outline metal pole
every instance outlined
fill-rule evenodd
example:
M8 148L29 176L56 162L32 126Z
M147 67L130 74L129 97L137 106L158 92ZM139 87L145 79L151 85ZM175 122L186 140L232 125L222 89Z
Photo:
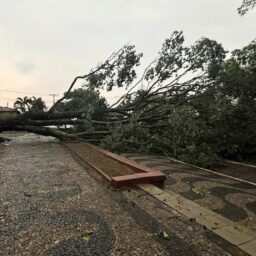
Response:
M59 95L57 94L48 94L53 97L53 104L55 104L55 97Z

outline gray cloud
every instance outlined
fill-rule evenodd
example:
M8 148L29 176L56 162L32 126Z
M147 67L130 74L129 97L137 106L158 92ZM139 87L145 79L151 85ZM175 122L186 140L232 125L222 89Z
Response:
M22 73L25 74L32 72L35 68L35 66L33 62L29 61L24 61L20 62L17 62L15 66L16 66L17 70Z

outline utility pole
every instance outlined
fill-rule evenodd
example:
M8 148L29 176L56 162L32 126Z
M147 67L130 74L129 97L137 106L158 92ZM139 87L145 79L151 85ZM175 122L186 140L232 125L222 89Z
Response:
M53 97L53 104L55 104L55 97L59 95L57 94L48 94Z

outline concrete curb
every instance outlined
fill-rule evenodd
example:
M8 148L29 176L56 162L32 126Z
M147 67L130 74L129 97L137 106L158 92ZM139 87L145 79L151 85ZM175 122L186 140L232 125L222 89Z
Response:
M111 183L111 186L116 187L129 186L133 186L137 184L146 182L151 183L157 182L158 183L163 183L166 179L166 175L159 171L139 164L124 157L120 156L108 151L86 142L80 139L71 143L81 143L97 152L98 152L119 163L128 167L136 172L135 174L124 175L120 176L112 177L109 176L86 159L79 155L76 151L69 147L68 142L62 142L67 148L76 154L84 161L90 166L100 175L104 178Z
M231 176L219 173L220 172L217 172L207 169L193 165L176 159L171 157L163 157L162 155L162 158L168 159L172 161L176 162L189 166L205 171L213 174L228 178L234 180L245 183L255 186L256 186L256 183L247 181Z

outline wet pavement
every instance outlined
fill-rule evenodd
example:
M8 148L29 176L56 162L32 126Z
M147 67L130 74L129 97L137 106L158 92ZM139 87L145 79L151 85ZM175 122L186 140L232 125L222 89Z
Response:
M127 255L246 255L245 253L198 224L193 222L146 193L137 189L129 189L122 191L118 191L111 188L108 183L104 182L83 162L76 156L52 138L23 133L6 134L14 140L0 145L0 255L27 255Z
M165 183L165 192L171 191L175 192L186 198L191 200L221 215L238 224L245 226L251 230L256 231L256 186L234 180L198 169L193 167L164 158L153 156L144 156L132 154L126 154L125 156L140 163L159 170L166 174L167 180Z

